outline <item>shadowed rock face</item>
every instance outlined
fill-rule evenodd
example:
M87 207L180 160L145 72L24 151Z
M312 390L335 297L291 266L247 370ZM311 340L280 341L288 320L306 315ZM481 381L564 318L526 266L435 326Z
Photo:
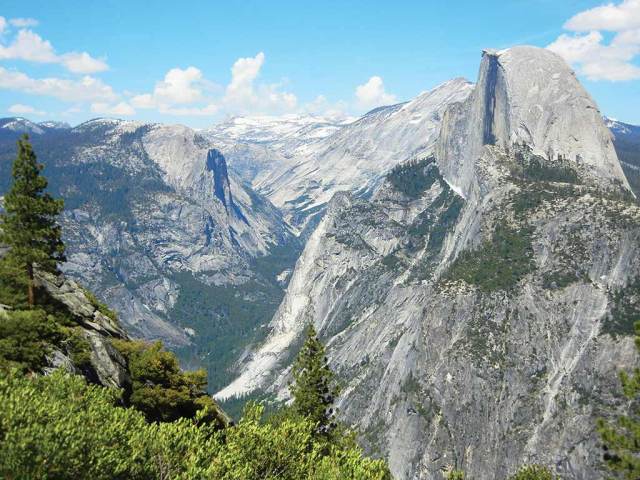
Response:
M445 111L434 158L391 172L369 201L342 193L334 197L296 265L285 298L272 321L269 336L242 359L242 374L218 394L219 398L259 391L285 396L289 363L306 324L312 322L328 345L329 359L343 386L338 408L345 420L356 427L369 450L387 457L397 478L441 479L441 470L449 465L464 469L472 479L504 478L523 463L546 463L568 478L601 479L599 442L594 431L595 419L616 409L617 369L633 366L637 358L631 337L633 318L640 314L640 303L635 292L640 278L640 208L633 202L606 129L596 107L564 63L552 53L524 46L505 51L484 53L477 85L469 97L453 104Z
M213 173L214 192L216 197L221 201L225 208L229 208L233 205L233 201L226 163L224 156L218 151L218 150L210 149L207 155L206 166L207 170Z

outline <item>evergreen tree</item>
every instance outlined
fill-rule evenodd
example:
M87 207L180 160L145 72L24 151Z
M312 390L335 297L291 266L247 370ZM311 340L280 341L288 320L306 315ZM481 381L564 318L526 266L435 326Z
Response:
M623 371L619 373L624 396L628 402L628 414L619 416L615 422L607 422L601 419L598 423L598 430L600 434L605 452L604 456L607 466L621 478L635 480L640 478L640 368L636 367L630 374ZM636 322L635 327L636 334L635 339L636 348L640 351L640 322Z
M316 426L316 434L327 435L335 429L335 413L332 406L338 391L333 384L334 375L329 367L324 346L318 338L315 329L310 325L307 330L306 339L293 366L292 373L294 381L290 386L290 390L294 399L292 407L294 412L311 420Z
M18 153L12 169L13 183L4 200L4 212L0 217L0 242L10 247L6 261L15 264L27 276L27 286L28 302L31 307L35 304L34 279L34 265L45 271L55 272L59 262L64 261L64 245L61 239L61 230L55 219L63 210L63 201L53 198L45 192L48 182L41 172L43 165L39 163L26 134L18 142Z

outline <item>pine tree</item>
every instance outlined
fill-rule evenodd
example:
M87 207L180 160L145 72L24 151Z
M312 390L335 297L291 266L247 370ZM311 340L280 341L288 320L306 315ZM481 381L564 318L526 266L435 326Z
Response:
M620 478L637 480L640 476L640 368L635 367L630 374L623 371L619 373L624 396L628 402L628 414L619 416L615 422L607 422L601 419L598 423L598 430L600 434L605 452L604 457L606 463L610 470L617 473ZM636 334L635 339L636 348L640 353L640 322L636 322L635 327Z
M64 245L61 239L61 229L55 220L63 208L63 201L53 198L45 191L49 182L40 173L44 166L38 163L27 134L18 141L18 153L12 168L13 184L4 199L4 212L0 217L0 242L10 247L6 260L18 266L27 278L27 286L28 302L31 307L35 304L34 277L34 265L44 271L55 272L59 262L64 261Z
M293 366L292 373L294 381L289 387L294 400L292 407L295 413L308 418L316 424L316 433L325 436L331 433L336 428L333 404L338 391L333 383L334 375L328 365L328 361L325 352L325 348L318 338L315 329L310 324L306 333L306 339Z

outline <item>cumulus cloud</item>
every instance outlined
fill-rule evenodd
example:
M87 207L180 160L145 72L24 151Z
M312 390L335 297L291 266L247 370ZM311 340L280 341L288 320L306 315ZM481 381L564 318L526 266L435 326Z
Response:
M191 66L185 69L174 68L168 71L163 80L157 83L152 94L143 94L133 97L131 101L133 105L139 108L169 108L174 105L192 104L203 99L203 95L202 91L203 77L202 72L197 68Z
M91 112L103 115L128 116L133 115L136 113L134 108L126 102L120 102L116 104L111 104L103 102L96 102L91 104Z
M27 29L21 29L9 45L0 45L0 60L7 60L11 59L42 63L57 63L63 65L70 71L74 73L84 74L95 73L107 70L108 66L104 60L97 59L85 52L71 52L60 55L56 54L55 50L50 42L43 39L36 33ZM26 21L30 19L14 19L9 21L10 24L14 20Z
M18 59L28 61L43 63L54 63L59 60L50 42L42 39L39 35L29 30L20 30L18 34L9 46L4 46L0 45L0 59Z
M105 61L94 58L85 52L77 53L79 52L70 52L59 57L60 62L71 72L81 74L87 74L105 71L109 68Z
M0 17L0 35L2 35L6 29L8 25L8 23L5 17L1 16Z
M357 100L357 103L360 108L371 108L396 103L396 99L395 95L387 93L385 90L382 78L378 76L373 76L364 84L356 87L355 95Z
M63 79L54 77L37 79L31 77L21 72L8 70L0 66L0 88L36 95L49 96L65 101L81 102L84 101L93 101L112 102L116 100L118 96L111 87L100 80L90 76L85 76L77 80Z
M280 84L258 84L257 79L265 60L265 54L261 52L254 57L240 58L231 67L231 80L224 90L224 94L215 96L213 93L222 89L206 79L199 68L191 66L185 69L173 68L166 73L163 80L157 82L152 92L135 95L130 100L131 106L141 109L154 109L163 114L186 116L211 116L221 112L232 113L276 113L289 112L296 108L297 98L293 94L282 91Z
M231 69L231 80L226 89L224 100L227 110L238 113L279 113L292 111L297 106L297 98L294 94L280 90L281 84L256 84L256 80L259 75L265 60L264 52L260 52L254 57L238 58Z
M46 112L39 110L35 109L34 107L22 104L14 104L9 107L8 110L11 113L18 115L29 115L27 114L36 115L45 115Z
M640 0L625 0L618 4L611 3L578 13L565 23L564 28L573 33L563 34L547 47L560 55L577 68L578 72L593 80L623 81L640 79L640 67L636 64L640 53ZM615 33L613 37L607 44L602 31Z

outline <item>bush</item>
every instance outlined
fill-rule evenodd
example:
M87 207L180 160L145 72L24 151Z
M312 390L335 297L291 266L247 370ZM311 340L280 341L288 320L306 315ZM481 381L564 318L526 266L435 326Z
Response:
M387 480L390 476L384 461L364 458L359 448L348 442L328 445L313 438L313 425L307 420L296 418L283 418L281 422L262 422L263 407L250 403L240 424L221 431L210 425L199 425L185 418L171 423L147 423L141 412L116 406L120 396L117 391L86 384L82 378L57 371L50 376L25 377L15 370L9 373L0 372L0 452L0 478L78 479L240 479L318 480L358 479Z
M5 366L12 366L23 372L40 372L47 363L47 356L53 344L59 342L63 335L52 317L41 310L27 310L23 311L9 311L0 316L0 363Z
M556 478L551 471L546 467L539 465L527 465L520 468L517 473L510 477L509 480L553 480Z
M126 358L132 381L132 390L125 400L143 413L149 421L168 422L183 418L193 419L200 412L200 420L208 422L213 422L222 427L230 423L228 418L206 392L207 376L204 370L189 372L181 371L177 358L172 352L164 350L161 342L150 344L139 341L115 340L111 342Z

